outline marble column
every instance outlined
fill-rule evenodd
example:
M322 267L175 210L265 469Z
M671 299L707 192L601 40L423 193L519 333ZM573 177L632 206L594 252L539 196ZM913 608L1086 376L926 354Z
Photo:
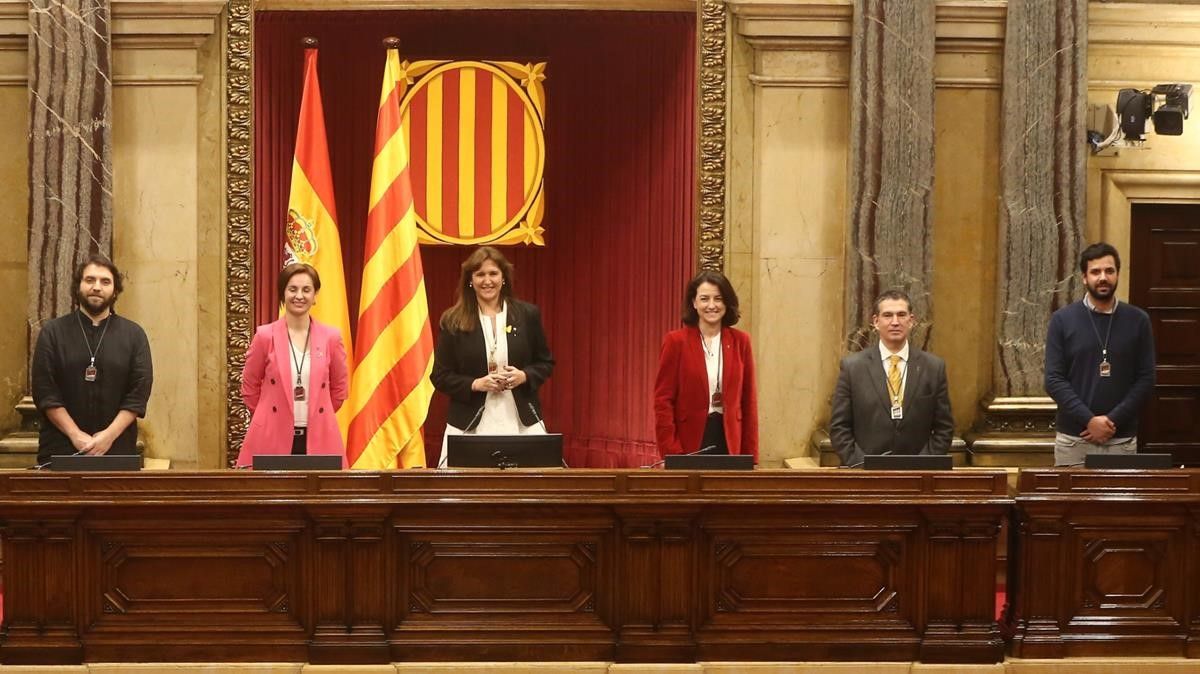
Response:
M28 315L31 326L29 353L42 323L71 310L74 291L70 284L74 267L92 252L112 256L112 160L111 119L112 97L110 20L108 0L31 0L29 7L29 258Z
M1043 393L1044 340L1051 312L1075 299L1078 280L1074 262L1081 247L1085 214L1086 147L1083 141L1085 134L1087 31L1087 1L1077 0L1049 3L1038 0L1011 0L1008 6L1002 112L1001 202L997 316L997 361L994 380L997 397L1039 395Z
M91 253L112 254L112 96L110 14L108 0L31 0L27 7L28 31L27 72L28 99L27 156L28 166L26 337L22 351L23 364L28 364L42 323L72 309L74 291L71 281L75 266ZM15 467L32 464L37 449L36 414L28 388L28 367L21 385L25 393L15 408L22 418L19 430L0 440L0 466Z
M881 0L856 0L854 9L850 87L851 113L851 158L850 219L847 233L845 314L848 347L854 351L873 342L869 322L875 297L886 288L901 288L908 292L920 323L913 337L914 344L926 346L932 323L933 221L934 125L934 50L935 4L931 2L900 3Z
M981 465L1040 465L1052 463L1055 404L1043 392L1044 342L1051 313L1080 296L1075 260L1083 245L1086 210L1086 126L1087 0L1064 0L1053 4L1036 0L1010 0L1007 9L1002 105L1001 201L999 217L995 357L993 371L993 397L986 403L979 436L972 443L972 462Z

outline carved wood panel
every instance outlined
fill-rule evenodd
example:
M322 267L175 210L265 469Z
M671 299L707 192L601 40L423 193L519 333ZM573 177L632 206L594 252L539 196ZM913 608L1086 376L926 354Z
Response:
M247 517L245 512L215 511L212 518L193 519L184 511L159 510L152 517L138 517L125 509L84 518L80 524L84 574L79 580L77 600L85 628L83 634L88 660L160 661L173 656L211 652L254 652L269 644L293 641L309 632L305 612L298 599L304 586L301 564L304 528L303 522ZM277 649L276 658L304 657L301 643Z
M598 577L596 541L556 540L550 536L540 536L532 540L525 536L487 536L469 541L425 540L410 543L411 588L409 593L411 614L470 615L481 621L507 620L510 614L536 615L543 620L572 620L581 614L594 614Z
M857 530L852 540L829 532L800 535L721 537L713 542L712 558L715 568L714 604L708 607L707 624L762 622L768 623L851 622L867 619L898 623L911 628L911 622L900 617L901 585L907 582L903 569L911 543L908 536L882 531Z
M73 475L0 474L0 536L9 579L0 661L35 664L126 661L279 661L347 664L449 660L662 661L843 659L996 661L1001 657L983 629L972 631L973 605L992 597L995 555L978 556L973 546L988 544L1009 504L1003 472L926 476L837 472L757 471L743 475L634 471L566 471L526 474L417 471L320 475L222 472ZM953 630L929 633L931 569L960 569L936 615Z
M1021 572L1009 581L1014 598L1012 654L1022 658L1132 656L1200 656L1200 619L1200 595L1196 578L1200 578L1200 529L1194 517L1200 500L1200 471L1099 471L1048 469L1022 472L1019 482L1017 548Z
M398 509L391 523L396 580L395 617L390 627L391 659L398 661L447 660L446 646L470 659L523 659L530 642L552 643L562 659L612 659L612 617L615 589L612 575L614 527L610 511L587 506L570 508L568 514L543 507L512 505L501 508L455 507ZM429 644L430 631L437 632L439 645Z
M1181 526L1166 526L1157 522L1146 522L1133 527L1127 525L1102 527L1093 525L1077 526L1075 532L1075 550L1072 556L1080 562L1072 594L1069 626L1087 628L1102 623L1106 628L1147 626L1153 624L1161 628L1178 628L1183 622L1183 586L1173 584L1170 579L1184 574L1183 544L1186 535Z

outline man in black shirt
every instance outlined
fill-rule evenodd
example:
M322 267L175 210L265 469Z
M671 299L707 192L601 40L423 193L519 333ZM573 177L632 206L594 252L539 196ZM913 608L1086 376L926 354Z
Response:
M147 338L140 325L116 315L112 308L123 287L123 281L115 265L106 258L94 254L77 268L73 277L73 285L79 309L45 323L38 337L31 366L33 399L42 416L38 458L39 463L48 462L53 455L84 453L92 455L136 453L137 430L136 419L144 416L152 384L152 362Z
M1138 415L1153 389L1155 378L1155 347L1148 313L1133 305L1119 302L1116 297L1121 260L1115 248L1106 243L1096 243L1086 248L1080 255L1080 268L1087 291L1082 301L1065 306L1054 313L1049 324L1045 356L1045 389L1057 404L1055 464L1062 466L1081 465L1087 453L1136 453Z

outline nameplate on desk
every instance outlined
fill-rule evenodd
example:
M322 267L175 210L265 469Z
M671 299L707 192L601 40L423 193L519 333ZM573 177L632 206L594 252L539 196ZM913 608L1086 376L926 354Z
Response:
M718 455L697 453L693 454L667 455L664 460L665 469L674 470L754 470L754 458L751 454L737 455Z
M143 460L141 455L134 454L118 455L109 454L101 455L68 455L52 456L49 467L51 471L140 471L143 466Z
M255 471L299 471L342 470L342 456L331 454L313 454L311 455L260 455L254 457L252 466Z
M1144 454L1087 454L1085 458L1084 467L1091 469L1170 469L1174 467L1171 453L1146 453Z
M565 468L562 455L562 434L494 435L465 434L447 436L447 466L453 468Z
M863 467L866 470L951 470L953 466L953 457L947 454L942 455L865 455Z

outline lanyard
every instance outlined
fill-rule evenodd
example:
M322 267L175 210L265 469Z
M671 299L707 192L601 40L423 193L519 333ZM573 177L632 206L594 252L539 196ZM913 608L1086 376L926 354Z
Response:
M301 374L308 352L309 340L311 333L312 320L310 319L306 333L305 345L298 359L289 332L288 342L293 361L296 366L297 377L296 386L301 388L302 384ZM298 392L303 396L303 389Z
M716 393L720 394L721 388L721 384L723 365L723 350L720 344L717 344L717 354L718 358L716 378ZM704 334L701 334L701 338L702 346L707 357L711 357L712 353L709 349L709 342L705 340Z
M1102 341L1100 335L1095 323L1095 317L1090 314L1098 313L1088 306L1089 312L1089 320L1102 351L1102 363L1107 363L1107 347L1111 333L1112 324L1115 322L1115 314L1120 302L1114 302L1113 311L1109 314L1109 323L1104 337Z
M92 349L90 342L83 325L81 316L77 312L77 320L89 354L90 360L89 366L85 371L85 380L90 381L94 381L96 377L95 361L98 354L107 331L110 321L106 320L95 350Z
M889 395L893 404L898 404L905 386L907 375L907 360L900 358L897 368L901 371L901 378L895 391L892 388L890 376L885 376L885 380ZM890 375L890 370L886 374ZM897 356L899 354L891 354Z

